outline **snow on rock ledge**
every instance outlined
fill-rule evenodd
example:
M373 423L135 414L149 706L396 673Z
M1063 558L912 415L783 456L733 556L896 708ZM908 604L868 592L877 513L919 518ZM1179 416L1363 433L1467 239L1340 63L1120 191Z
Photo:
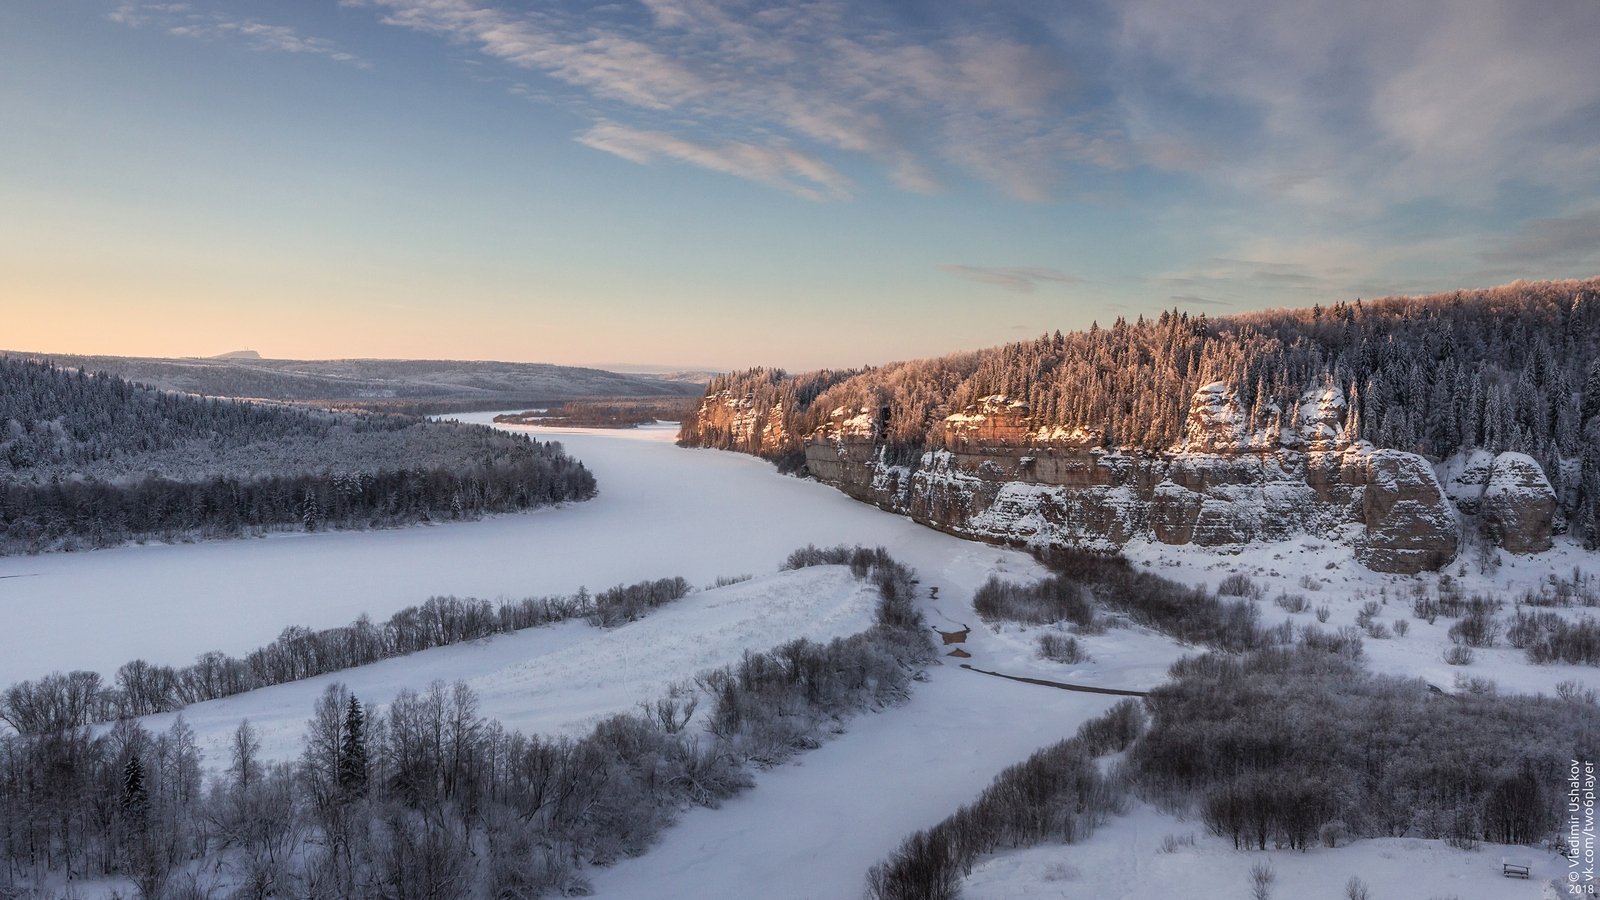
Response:
M1459 540L1456 516L1429 461L1416 454L1393 450L1362 450L1366 472L1365 487L1361 496L1361 513L1367 530L1355 547L1357 558L1376 571L1413 573L1443 567L1455 554Z
M1551 525L1556 506L1556 497L1548 478L1535 460L1526 454L1507 451L1495 457L1479 504L1486 528L1497 544L1510 552L1521 554L1542 552L1551 548Z
M1164 453L1123 452L1099 446L1102 435L1089 431L1040 428L1033 423L1026 403L997 395L945 419L945 449L921 454L919 459L891 459L879 429L849 427L852 410L841 410L806 440L805 452L810 473L854 497L961 536L1018 544L1112 549L1134 539L1224 547L1286 539L1297 534L1346 535L1365 564L1378 571L1408 573L1438 568L1454 557L1459 541L1457 514L1429 463L1419 455L1349 443L1345 430L1346 400L1336 386L1309 391L1299 412L1300 428L1250 434L1235 394L1220 381L1196 392L1183 447Z

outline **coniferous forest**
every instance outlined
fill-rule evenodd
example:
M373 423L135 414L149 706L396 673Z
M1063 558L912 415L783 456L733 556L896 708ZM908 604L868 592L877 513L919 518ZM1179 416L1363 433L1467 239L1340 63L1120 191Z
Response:
M133 539L229 536L283 528L317 529L382 526L462 518L588 498L596 491L593 476L559 446L481 427L394 416L349 414L176 394L153 390L112 376L59 368L47 363L0 359L0 553L113 546Z
M1026 402L1033 427L1079 429L1097 435L1101 446L1159 453L1181 445L1191 398L1200 386L1223 380L1237 393L1247 433L1292 428L1305 390L1324 385L1339 387L1352 404L1354 437L1439 460L1465 449L1526 452L1542 465L1572 526L1592 546L1600 542L1600 278L1583 281L1519 282L1497 288L1259 312L1218 318L1173 311L1067 334L1059 332L990 349L853 370L828 370L794 375L764 367L717 377L706 392L748 402L755 427L731 429L704 418L685 422L680 443L752 452L798 467L804 438L838 410L873 412L883 424L881 439L901 455L943 446L942 418L995 394Z

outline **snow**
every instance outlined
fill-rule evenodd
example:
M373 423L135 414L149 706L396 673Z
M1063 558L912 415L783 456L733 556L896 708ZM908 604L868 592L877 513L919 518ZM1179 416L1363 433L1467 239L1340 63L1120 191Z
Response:
M1522 651L1506 645L1503 637L1494 647L1474 649L1474 663L1460 667L1444 663L1443 652L1451 644L1447 631L1456 620L1442 616L1432 625L1413 616L1412 591L1419 585L1434 593L1443 575L1449 577L1464 597L1478 594L1503 601L1502 622L1510 618L1516 600L1554 575L1570 577L1574 571L1600 577L1600 556L1586 551L1571 538L1558 538L1550 551L1523 556L1497 551L1483 554L1484 565L1469 552L1441 572L1408 576L1377 573L1360 564L1347 544L1330 535L1215 549L1193 545L1175 546L1140 540L1123 548L1127 557L1167 578L1215 589L1224 577L1237 573L1249 576L1264 592L1257 602L1264 626L1290 619L1298 626L1319 624L1313 611L1321 604L1330 608L1325 630L1353 624L1366 601L1379 602L1378 620L1392 631L1396 620L1407 620L1409 633L1382 639L1364 638L1365 663L1375 672L1422 678L1449 692L1458 676L1491 680L1503 691L1554 694L1556 684L1570 679L1600 692L1600 669L1579 665L1531 665ZM1302 594L1311 602L1308 611L1292 615L1271 602L1279 593ZM1575 618L1596 611L1580 608L1540 610Z
M1530 456L1524 453L1507 451L1495 457L1488 483L1484 490L1484 498L1511 496L1542 497L1553 497L1554 493L1550 483L1541 466Z
M1375 900L1450 898L1457 900L1542 900L1545 882L1566 877L1566 863L1551 853L1530 848L1486 844L1473 851L1453 849L1440 841L1403 838L1362 840L1335 849L1236 851L1230 841L1209 835L1199 822L1180 820L1144 805L1136 805L1127 815L1115 818L1084 842L1072 846L1046 845L1002 854L981 861L962 885L965 900L1132 900L1149 897L1240 898L1249 896L1251 866L1267 862L1277 874L1272 896L1289 900L1343 897L1345 883L1354 875L1367 884ZM1501 856L1525 858L1534 862L1529 880L1506 878L1501 873ZM1163 842L1168 836L1195 841L1164 853ZM1165 893L1182 884L1182 894Z
M314 702L328 684L343 683L370 705L384 706L403 688L420 690L434 680L465 681L479 696L481 713L512 729L532 733L582 735L602 717L634 708L641 701L665 695L671 685L700 671L736 662L746 648L765 649L798 637L821 641L862 631L871 624L877 597L874 587L853 577L845 567L830 566L780 573L718 589L697 592L654 611L644 619L612 629L598 629L579 621L525 630L472 643L436 648L365 666L190 706L181 713L196 733L210 768L225 766L227 738L246 717L259 732L264 760L292 760L300 753L300 739ZM168 729L177 713L144 718L147 729Z

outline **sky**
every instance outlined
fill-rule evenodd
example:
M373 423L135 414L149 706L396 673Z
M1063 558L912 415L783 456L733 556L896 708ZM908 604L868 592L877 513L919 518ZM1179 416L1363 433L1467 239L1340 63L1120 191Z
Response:
M837 367L929 356L1177 308L1209 315L1600 272L1600 0L1228 0L898 2L703 0L531 3L508 0L12 0L0 6L0 347L35 351L195 357L248 348L274 358L457 358L678 368Z

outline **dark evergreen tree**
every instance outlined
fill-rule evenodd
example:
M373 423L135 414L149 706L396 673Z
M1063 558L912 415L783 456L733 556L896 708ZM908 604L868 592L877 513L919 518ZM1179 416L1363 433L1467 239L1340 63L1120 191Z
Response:
M345 718L338 762L338 781L341 792L348 798L357 798L365 795L368 781L368 760L365 716L359 700L352 694L349 701Z

